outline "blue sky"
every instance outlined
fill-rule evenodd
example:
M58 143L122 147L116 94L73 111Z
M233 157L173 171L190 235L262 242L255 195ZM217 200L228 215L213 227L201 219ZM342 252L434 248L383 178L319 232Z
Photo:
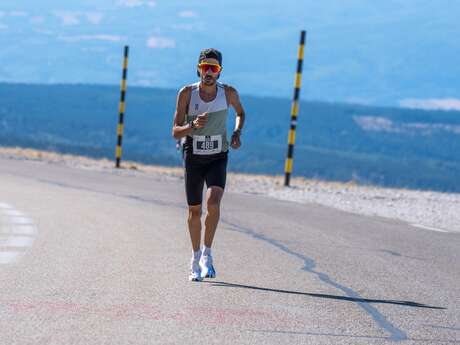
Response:
M0 41L3 48L1 52L0 81L42 83L84 83L119 84L123 44L129 44L131 49L129 66L128 85L137 85L178 89L181 85L196 81L195 66L199 49L214 46L224 53L223 81L233 84L244 94L291 97L292 91L299 35L301 28L308 31L305 59L302 98L306 99L429 108L460 108L460 65L457 60L460 55L460 25L457 16L460 11L460 1L389 0L384 2L357 0L293 1L248 0L216 1L116 0L112 1L92 0L68 1L46 0L38 1L2 0L0 7Z

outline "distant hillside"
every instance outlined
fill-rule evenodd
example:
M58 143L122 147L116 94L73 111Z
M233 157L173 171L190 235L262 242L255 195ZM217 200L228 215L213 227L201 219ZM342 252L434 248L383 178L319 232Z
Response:
M354 105L313 102L301 102L296 146L294 153L294 174L330 180L351 181L389 186L430 189L460 192L460 112L406 110L395 108L380 108ZM115 149L119 94L119 87L92 85L40 85L0 84L0 145L30 147L91 156L113 158ZM130 87L127 94L123 158L164 165L180 165L181 161L170 133L176 98L176 90ZM283 174L290 114L291 100L242 96L242 100L247 112L247 124L244 131L242 150L231 152L230 170L257 173ZM228 125L233 127L233 115Z

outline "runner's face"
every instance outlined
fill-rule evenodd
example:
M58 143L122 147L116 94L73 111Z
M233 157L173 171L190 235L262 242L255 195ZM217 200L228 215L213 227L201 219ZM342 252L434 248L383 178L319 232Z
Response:
M216 84L218 78L219 72L215 73L213 73L209 68L204 74L200 69L200 76L201 82L205 85L211 86ZM219 64L219 60L211 58L206 58L199 63L202 63Z

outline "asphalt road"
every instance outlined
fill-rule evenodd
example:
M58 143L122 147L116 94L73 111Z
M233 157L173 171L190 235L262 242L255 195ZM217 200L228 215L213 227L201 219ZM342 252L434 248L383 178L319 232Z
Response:
M126 171L99 172L37 162L0 160L0 344L316 344L460 344L460 234L436 232L412 227L402 222L381 218L359 216L312 204L296 204L258 196L226 193L223 202L222 217L213 248L217 278L198 283L188 281L190 246L185 220L186 210L183 182Z

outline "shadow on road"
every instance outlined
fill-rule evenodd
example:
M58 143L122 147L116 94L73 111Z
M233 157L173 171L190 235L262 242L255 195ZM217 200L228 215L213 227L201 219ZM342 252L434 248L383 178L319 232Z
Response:
M442 307L432 306L420 303L408 301L390 300L375 299L357 298L342 296L326 294L309 293L305 292L294 291L268 288L230 283L219 281L202 281L205 283L209 283L213 286L228 287L250 289L254 290L274 292L281 293L299 295L307 296L312 297L346 301L362 303L369 303L390 304L411 307L424 308L444 310L448 308Z

